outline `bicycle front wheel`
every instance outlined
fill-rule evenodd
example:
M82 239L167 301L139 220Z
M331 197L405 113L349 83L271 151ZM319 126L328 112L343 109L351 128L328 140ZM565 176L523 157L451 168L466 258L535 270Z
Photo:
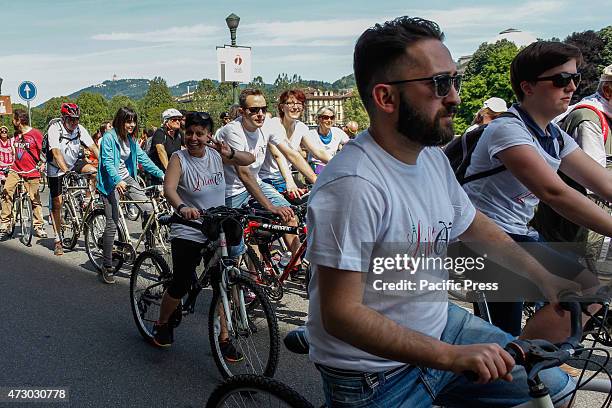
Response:
M33 213L31 200L26 195L20 197L18 205L19 213L17 219L19 223L20 237L20 241L26 246L30 246L32 238L33 230Z
M163 295L172 278L172 274L169 267L164 259L159 253L152 251L145 251L138 256L132 269L130 281L130 303L133 315L135 321L139 332L146 341L152 342L153 336L153 327L159 316L160 308Z
M302 408L314 408L304 397L286 385L274 379L256 375L238 375L227 380L215 389L207 401L206 408L259 406L260 407L279 407Z
M86 252L91 262L98 271L102 271L103 257L103 238L106 222L105 212L103 208L97 208L88 216L84 223L84 231ZM123 255L117 252L113 248L113 268L115 273L120 269L124 262ZM126 235L119 223L117 230L120 242L127 242Z
M274 375L277 367L279 354L279 336L277 319L273 308L268 298L259 287L247 279L240 277L229 283L226 293L230 317L226 319L219 288L215 286L209 312L209 339L213 356L216 364L224 378L240 374L259 374L270 377ZM228 339L235 350L228 352L227 344L224 340ZM231 330L226 320L231 322Z

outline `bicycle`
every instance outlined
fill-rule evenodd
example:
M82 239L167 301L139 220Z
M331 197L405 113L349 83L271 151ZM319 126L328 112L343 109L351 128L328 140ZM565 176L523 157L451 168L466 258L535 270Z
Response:
M275 301L281 300L284 294L284 283L295 270L298 263L307 250L306 235L307 229L305 224L306 204L291 207L299 218L299 225L294 227L275 224L269 220L251 219L245 229L245 242L257 247L261 256L261 260L252 247L248 247L244 259L251 263L253 271L250 273L256 277L256 282L264 287L266 294ZM282 239L283 234L293 234L299 236L301 244L297 251L292 254L286 265L281 265L282 254L285 250ZM305 269L305 289L307 294L311 274L309 265L304 261L307 265ZM281 242L281 249L274 248L274 242Z
M156 185L144 188L148 200L139 200L119 199L119 222L117 226L118 239L113 242L113 266L115 274L124 264L132 264L136 258L137 251L143 243L146 249L160 247L162 252L169 253L167 237L168 233L167 228L159 224L156 216L169 213L169 207ZM95 208L85 220L85 244L88 257L97 270L101 272L103 256L103 235L106 223L104 208ZM135 243L131 237L121 205L122 204L150 204L153 210L149 215L144 225L140 235Z
M578 379L576 388L558 399L563 400L571 396L570 406L579 390L600 392L608 395L601 407L609 407L612 403L612 377L605 367L610 359L608 350L595 347L584 347L579 343L583 336L581 322L581 314L587 310L587 305L594 303L605 305L606 316L610 302L610 294L593 296L590 300L570 294L564 298L568 300L562 303L563 309L570 311L571 327L571 334L564 342L555 345L543 340L525 340L517 339L506 345L505 349L514 359L516 364L524 367L528 375L528 382L530 400L513 408L553 408L553 403L549 391L539 378L538 373L545 369L559 366L570 360L578 360L588 362L599 367L599 370L585 379L584 370ZM278 381L260 376L241 375L225 381L214 390L207 402L206 408L228 407L237 406L243 407L256 405L273 406L271 401L277 401L278 406L298 408L311 408L312 404L292 389ZM602 364L592 360L595 351L606 353L606 361ZM468 378L475 381L477 377L474 373L464 372ZM601 372L605 372L608 378L604 380L595 377ZM579 357L584 353L590 354L585 358Z
M60 209L61 219L60 235L63 248L71 250L76 246L78 239L84 228L85 223L84 221L95 209L100 207L100 202L94 198L96 193L92 188L87 178L97 173L93 172L80 174L73 172L67 172L64 176L62 182L62 204ZM87 201L87 190L89 193L89 201Z
M20 242L26 246L30 247L34 229L33 208L32 203L29 196L24 178L19 177L13 197L12 214L11 220L6 237L10 238L14 237L18 225L20 234L19 238ZM13 170L6 171L6 174L13 172L19 175L27 174L38 169L34 169L26 172L21 172ZM2 194L8 194L3 189Z
M39 186L38 190L41 194L45 189L47 182L46 166L42 166L44 167L40 170L41 177L40 175Z
M202 224L192 221L187 221L176 215L160 217L159 223L166 225L178 223L203 231L208 240L202 252L203 272L198 276L194 276L191 287L170 319L172 326L176 328L185 316L194 313L197 298L202 289L210 285L213 293L208 315L208 335L214 361L224 378L243 373L255 373L273 377L276 370L279 354L279 343L278 324L274 310L268 298L262 291L248 276L248 272L237 268L234 261L228 255L226 232L224 225L227 219L237 221L242 225L245 221L245 217L253 210L241 210L224 207L217 207L202 212ZM159 310L164 292L172 279L172 272L159 252L154 250L146 250L138 256L132 269L130 284L131 306L134 318L140 333L147 342L152 343L153 335L153 327L159 315ZM221 352L219 337L222 328L226 329L233 344L244 357L244 361L228 364L224 359ZM235 239L240 240L240 231Z

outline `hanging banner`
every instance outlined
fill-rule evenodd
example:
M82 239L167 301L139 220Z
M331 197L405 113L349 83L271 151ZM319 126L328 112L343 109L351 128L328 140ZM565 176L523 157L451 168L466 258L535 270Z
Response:
M0 96L0 115L12 115L13 113L12 108L12 104L10 98L10 96Z
M250 47L234 47L225 45L225 47L217 47L218 77L220 82L233 82L246 83L250 82L252 78L251 73L251 66L252 56Z

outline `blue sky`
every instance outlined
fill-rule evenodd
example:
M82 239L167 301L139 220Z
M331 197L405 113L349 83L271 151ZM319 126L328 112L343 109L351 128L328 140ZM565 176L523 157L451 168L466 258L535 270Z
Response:
M273 82L279 73L300 74L303 78L333 81L352 72L352 47L360 33L367 27L400 15L420 16L437 21L446 34L446 43L455 59L473 52L480 43L493 39L499 32L510 27L519 29L540 38L564 37L575 31L598 30L611 23L609 11L610 0L590 0L585 7L572 0L470 1L431 0L426 2L409 0L297 1L266 0L225 2L200 0L134 0L122 1L106 0L34 0L24 1L0 0L0 77L4 78L2 93L12 95L13 101L17 100L17 86L23 80L30 80L38 84L39 94L34 106L53 96L64 95L111 78L115 74L120 78L151 78L159 74L171 85L190 79L217 78L215 46L229 43L229 34L224 18L233 12L241 17L238 33L238 44L253 47L253 76L261 75L266 82Z

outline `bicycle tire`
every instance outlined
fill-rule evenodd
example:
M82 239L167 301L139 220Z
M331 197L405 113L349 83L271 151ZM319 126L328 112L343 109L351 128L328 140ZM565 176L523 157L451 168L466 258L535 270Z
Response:
M79 229L78 224L75 218L75 215L69 205L67 200L63 200L60 210L61 227L62 247L65 249L72 250L76 245L78 240L79 234Z
M314 408L312 404L290 387L277 380L262 376L246 374L232 377L225 381L214 390L207 401L206 408L257 406L266 407L281 406L285 406L293 408ZM272 399L279 401L278 405L272 403ZM254 405L244 403L245 401L254 402ZM235 404L231 404L230 401L235 401ZM281 401L285 405L280 405Z
M172 277L172 273L168 265L160 253L153 251L145 251L137 257L132 268L130 280L130 304L136 325L140 334L147 342L152 343L153 339L153 326L159 315L159 310L163 295ZM155 274L151 273L151 269L145 269L144 265L150 264L155 270ZM151 308L151 305L157 305L156 308ZM152 313L148 313L152 309Z
M106 221L106 217L103 208L97 208L90 213L84 223L85 246L88 257L98 272L101 272L102 268L102 235L104 232ZM120 269L124 262L123 256L117 256L113 255L113 267L114 273L117 273ZM121 224L117 224L117 231L120 242L127 242L126 234Z
M261 261L252 247L248 246L243 258L247 258L252 264L256 272L255 283L263 288L264 291L269 298L275 301L280 301L284 295L284 289L277 277L267 273L265 268ZM249 270L249 265L246 265L246 269Z
M218 286L213 288L213 297L210 305L208 326L209 332L209 340L214 360L223 377L227 378L239 374L261 374L268 377L272 377L276 371L280 350L278 324L275 312L269 299L260 288L248 279L238 277L228 284L228 289L239 285L245 293L251 292L254 296L249 303L247 310L248 317L247 327L237 321L235 302L232 296L228 296L228 303L232 313L232 323L234 327L233 333L229 333L231 340L238 351L243 354L244 358L241 362L227 363L221 353L218 337L217 323L219 325L217 306L221 304L221 298ZM261 346L262 354L251 355L251 351L257 352L257 347L254 340ZM267 327L259 327L258 323L263 326L265 321ZM265 365L262 360L267 353ZM263 315L263 319L257 319Z
M17 199L19 200L17 205L19 209L19 213L18 218L20 226L19 225L20 233L20 242L26 246L31 246L31 242L33 234L33 214L32 205L31 201L28 196L24 195Z

